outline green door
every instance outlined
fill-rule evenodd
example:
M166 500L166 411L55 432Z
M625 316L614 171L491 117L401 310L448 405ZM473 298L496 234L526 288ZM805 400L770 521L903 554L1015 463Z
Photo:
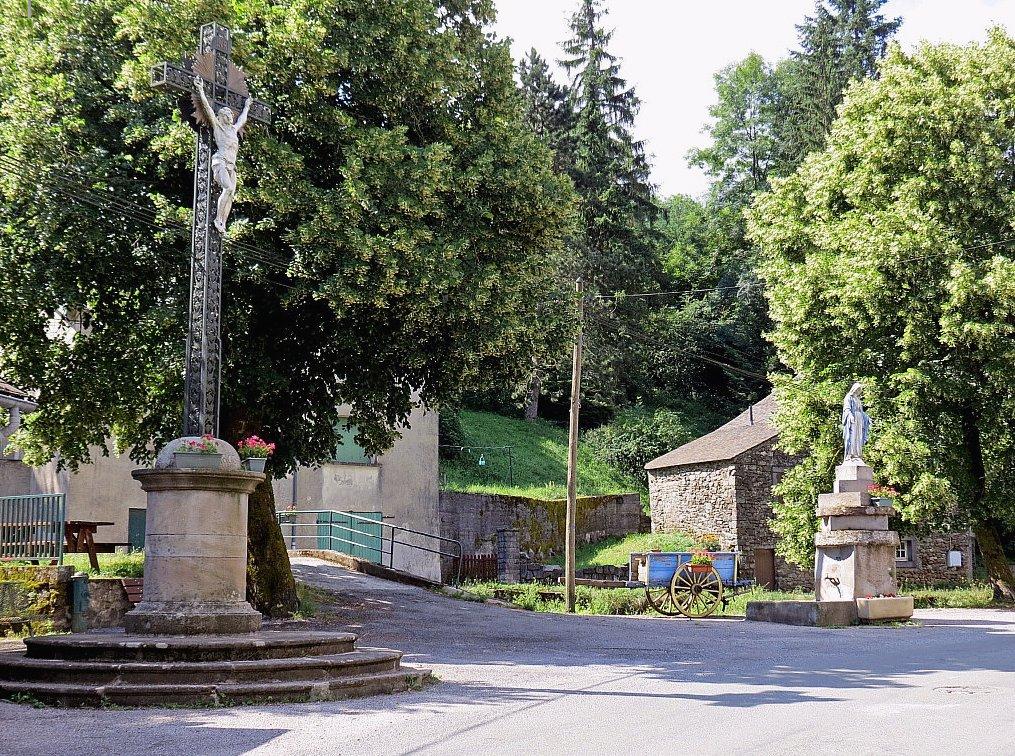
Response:
M131 551L144 550L146 526L146 509L138 508L130 508L128 511L128 543Z

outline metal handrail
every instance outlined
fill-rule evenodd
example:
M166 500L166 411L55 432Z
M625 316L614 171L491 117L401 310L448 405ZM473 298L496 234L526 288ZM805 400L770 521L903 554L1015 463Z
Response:
M333 534L331 526L327 538L332 542L337 541L361 548L378 551L381 557L381 566L386 552L388 560L388 567L393 569L395 544L449 558L456 560L457 567L455 583L461 583L461 577L463 549L460 541L407 527L395 525L349 512L336 510L286 510L275 514L280 526L284 524L290 527L289 539L294 542L298 539L311 539L316 540L321 537L319 531L309 535L296 535L296 528L318 528L322 525L330 526L338 524L333 522L335 516L357 520L382 529L380 535L369 531L352 527L353 523L337 523L344 529L379 540L381 549L372 549L360 542L356 542ZM429 538L438 542L438 546L434 549L404 541L396 540L398 532ZM319 515L329 514L329 522L298 523L282 519L299 515ZM458 550L451 552L442 550L440 544L444 543L451 544ZM383 528L390 529L390 536L385 537ZM389 545L385 552L385 541Z

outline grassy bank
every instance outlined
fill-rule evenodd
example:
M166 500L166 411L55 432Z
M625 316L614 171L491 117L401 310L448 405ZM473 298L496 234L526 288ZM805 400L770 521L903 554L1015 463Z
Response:
M581 569L587 567L609 565L624 566L629 565L630 553L645 552L655 549L666 552L675 551L688 551L695 547L695 540L690 536L684 534L644 533L638 533L620 537L609 538L598 542L581 546L576 551L576 568ZM550 563L563 564L563 556L559 555Z
M461 425L467 447L452 458L441 458L441 486L450 490L513 495L547 499L560 499L566 497L567 461L567 430L542 420L528 421L506 417L492 413L465 410L460 413ZM647 494L642 484L594 457L584 445L580 443L578 459L578 487L580 495L598 495L633 492ZM445 457L454 450L441 450Z

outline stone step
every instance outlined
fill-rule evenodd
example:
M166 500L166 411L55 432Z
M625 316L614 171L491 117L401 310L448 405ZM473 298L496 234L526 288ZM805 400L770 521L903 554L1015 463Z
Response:
M111 704L126 706L200 705L339 700L361 696L399 692L422 685L431 678L429 670L397 669L397 670L323 680L277 681L201 684L132 684L86 685L63 682L23 681L0 680L0 698L20 697L63 706L99 706Z
M354 650L356 636L351 633L312 631L263 631L258 633L229 635L138 635L98 632L69 635L55 635L26 638L27 657L35 659L56 659L69 661L154 662L207 662L275 659L342 654Z
M202 662L150 662L86 661L29 658L15 654L0 654L0 680L49 682L58 681L70 684L94 685L149 684L157 685L297 681L326 681L346 677L392 671L399 669L401 652L388 649L363 648L339 654L292 658Z

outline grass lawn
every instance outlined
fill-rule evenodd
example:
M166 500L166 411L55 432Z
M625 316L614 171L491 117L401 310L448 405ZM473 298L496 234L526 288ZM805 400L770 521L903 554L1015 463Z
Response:
M141 550L127 554L103 553L98 554L99 572L95 572L89 563L88 554L82 553L65 554L63 564L72 567L77 571L85 572L94 577L143 578L144 554Z
M630 553L643 552L658 549L665 552L674 551L688 551L695 547L695 539L685 534L637 533L621 537L608 538L598 542L581 546L576 551L576 568L581 569L587 567L605 565L625 566L629 564ZM563 564L563 556L559 555L550 563Z
M467 449L455 459L441 459L441 486L449 490L513 495L546 499L560 499L566 497L567 451L567 430L542 420L528 421L506 417L492 413L465 410L461 412L461 422L466 444L477 447L512 447L510 458L506 449ZM578 459L578 487L580 495L596 495L637 492L645 498L647 494L643 484L625 475L615 468L593 457L587 448L580 444Z

